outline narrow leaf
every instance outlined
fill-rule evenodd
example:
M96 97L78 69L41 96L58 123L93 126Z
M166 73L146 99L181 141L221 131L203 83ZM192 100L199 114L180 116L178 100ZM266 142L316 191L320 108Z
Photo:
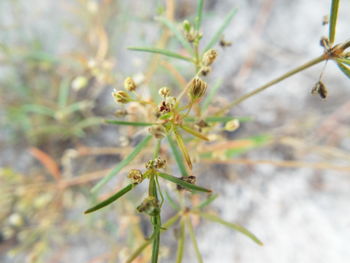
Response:
M152 53L154 53L164 55L166 56L175 58L183 60L190 62L192 62L192 59L189 57L183 56L174 52L168 50L156 48L140 47L130 47L128 48L129 50L138 51Z
M93 187L91 191L93 192L97 192L103 186L108 182L119 172L133 160L140 152L143 148L147 146L148 143L152 137L151 135L148 135L141 141L138 144L130 154L122 161L112 169L107 176L106 176L102 179Z
M185 239L185 223L183 219L182 219L180 223L180 233L178 241L177 254L176 259L176 263L181 263L183 258L184 249Z
M201 26L202 20L203 6L204 0L197 0L197 12L195 22L195 30L199 30Z
M335 40L335 37L337 20L339 5L340 0L332 0L331 9L330 19L329 28L329 38L330 44L333 44Z
M221 224L239 232L245 235L251 239L256 243L260 245L264 245L263 244L255 235L245 228L244 227L237 224L231 223L226 221L215 215L206 213L199 213L199 215L208 220Z
M27 104L22 106L22 110L28 113L34 113L49 116L54 118L55 116L55 111L45 106L36 104Z
M193 53L193 50L190 44L185 38L183 34L178 28L176 24L164 17L158 17L155 19L159 21L162 23L167 27L168 27L171 32L173 33L176 38L187 51L191 54Z
M193 184L191 184L182 180L181 179L165 173L158 173L158 175L164 179L174 183L183 187L191 191L197 191L202 192L211 193L212 191L203 187L198 186Z
M153 124L154 123L142 122L133 122L117 120L105 120L105 123L116 125L121 125L138 126L152 126Z
M61 83L59 89L58 104L60 108L62 108L66 106L68 101L70 85L70 83L69 79L63 79Z
M167 191L165 191L165 197L169 203L171 207L175 210L179 210L180 208L180 207L176 201L174 200L173 199Z
M204 208L213 202L218 196L217 194L213 194L215 195L211 195L205 200L198 205L197 208L202 209Z
M350 78L350 68L347 66L341 63L337 63L338 66L347 77Z
M89 209L84 212L86 214L93 212L102 208L109 205L110 204L118 199L131 190L132 190L135 185L133 184L129 184L129 185L119 191L115 194L98 204Z
M192 163L189 154L181 136L175 128L174 130L175 138L178 145L187 164L190 169L192 169Z
M219 40L221 38L224 31L229 25L231 22L237 11L237 10L235 7L226 17L224 20L223 24L220 26L210 41L207 45L204 50L204 52L208 50L214 46Z
M342 63L343 63L350 66L350 59L340 58L336 59L337 62Z
M169 134L167 137L170 147L175 158L175 160L178 166L182 176L188 176L188 174L186 170L182 156L174 141L173 140Z
M206 141L209 141L209 139L204 135L197 131L196 131L185 125L181 125L180 127L187 132L193 135L194 136Z
M189 234L195 251L198 263L203 263L203 259L199 249L198 244L195 233L193 227L190 217L187 217L186 220L186 225L189 230Z
M218 90L221 86L223 82L223 80L219 79L221 80L216 81L216 82L211 89L210 88L208 94L205 98L202 103L202 109L203 111L207 110L208 107L217 93Z

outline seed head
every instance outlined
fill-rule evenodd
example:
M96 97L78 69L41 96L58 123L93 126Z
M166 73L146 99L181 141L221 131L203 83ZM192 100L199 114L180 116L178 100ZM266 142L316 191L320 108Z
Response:
M134 81L131 77L127 77L124 81L124 88L128 91L135 91L137 87Z
M166 160L159 157L155 159L154 162L154 168L159 169L165 168L166 164Z
M217 51L213 49L212 49L208 50L208 51L204 53L202 60L203 65L206 66L210 66L215 60L217 56Z
M169 96L170 92L169 88L167 87L162 87L159 91L159 95L164 98L168 96Z
M225 129L226 131L230 131L230 132L234 131L239 128L240 125L239 120L235 119L228 121L225 125Z
M182 180L186 182L191 184L195 184L196 182L196 177L192 175L190 176L184 176L180 178ZM178 185L177 186L177 190L180 190L178 191L185 189L182 186Z
M127 110L123 109L119 109L115 111L114 115L117 117L123 117L127 115L128 114Z
M130 181L135 184L138 184L142 182L144 178L141 171L137 169L131 169L128 174L128 178L132 180Z
M153 125L153 126L149 128L150 135L151 133L156 139L160 139L164 138L166 134L166 130L164 126L162 125Z
M205 93L207 88L207 83L200 79L201 78L195 77L191 82L189 85L190 85L189 90L188 92L191 99L193 100L201 98Z
M127 93L123 91L119 91L115 90L112 93L112 95L115 101L118 103L126 104L131 101L131 99Z

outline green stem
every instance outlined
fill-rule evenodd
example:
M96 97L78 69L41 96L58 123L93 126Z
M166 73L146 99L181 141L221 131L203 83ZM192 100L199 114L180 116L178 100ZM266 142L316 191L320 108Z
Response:
M223 114L228 110L236 106L251 97L278 83L296 74L323 61L327 59L326 55L322 55L318 57L294 69L271 81L260 87L248 93L237 99L216 113L215 115L219 115Z
M151 217L151 221L153 225L153 235L154 235L152 251L152 257L151 262L153 263L157 263L158 261L159 252L160 238L160 233L161 223L160 212L156 215ZM155 197L158 202L157 189L155 177L155 174L152 174L150 178L149 189L149 196L151 196Z
M180 223L180 236L179 236L177 252L176 263L181 263L183 258L184 247L185 239L185 223L183 218Z
M203 263L203 259L199 249L197 241L193 227L190 216L186 217L186 224L189 230L189 234L193 244L194 249L196 254L197 260L199 263Z

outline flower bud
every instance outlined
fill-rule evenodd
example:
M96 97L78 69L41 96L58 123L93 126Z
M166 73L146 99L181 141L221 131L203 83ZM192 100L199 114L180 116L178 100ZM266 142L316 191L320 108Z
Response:
M151 216L154 216L159 214L160 210L159 203L154 196L150 196L146 198L145 198L143 202L137 207L137 211L141 213L143 212Z
M212 49L208 50L208 51L204 53L202 60L203 65L206 66L210 66L215 60L217 56L217 51L213 49Z
M319 95L322 99L326 99L327 95L328 95L328 91L326 87L322 81L318 81L313 88L311 92L312 95L313 93L313 95L318 93Z
M183 28L185 32L189 32L191 29L191 25L189 21L188 20L184 20L183 23Z
M165 98L165 97L169 96L170 92L170 91L168 87L163 87L159 90L159 94L160 96Z
M128 91L135 91L137 87L134 81L131 77L127 77L124 81L124 88Z
M205 93L207 88L207 83L197 77L195 77L190 83L189 91L188 92L191 99L193 100L201 98Z
M184 176L180 178L182 180L186 182L191 184L195 184L196 182L196 177L192 175L193 176ZM180 190L178 191L185 189L182 186L178 185L177 186L177 190Z
M142 182L143 180L144 179L141 171L137 169L131 169L128 174L128 178L132 180L130 181L135 184L138 184Z
M166 133L166 130L164 126L160 125L155 125L149 128L149 132L157 139L161 139L165 137Z
M119 91L115 90L112 93L112 95L114 99L117 103L120 103L125 104L131 101L131 99L127 93L123 91Z
M207 76L211 71L211 67L207 66L205 66L201 68L200 73L202 76Z
M235 119L228 121L225 125L225 129L226 131L230 131L230 132L234 131L239 128L240 125L239 120Z

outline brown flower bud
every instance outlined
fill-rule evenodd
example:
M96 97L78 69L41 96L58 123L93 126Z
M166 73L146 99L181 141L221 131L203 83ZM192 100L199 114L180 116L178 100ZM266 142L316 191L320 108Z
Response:
M114 115L117 117L123 117L127 115L128 114L127 110L123 109L119 109L115 111Z
M166 165L166 160L159 157L155 159L154 162L154 168L159 169L161 169L165 167Z
M311 92L311 94L319 94L319 95L322 99L326 99L328 94L328 91L326 87L322 81L318 81L313 88Z
M141 204L137 207L137 211L141 213L143 213L143 212L151 216L154 216L159 214L160 210L159 203L155 197L151 196L150 196L146 198L145 198Z
M182 180L186 182L191 184L195 184L196 182L196 177L192 175L190 176L184 176L180 178ZM177 186L177 190L184 190L184 188L182 186L178 185Z
M134 81L131 77L127 77L124 81L124 88L128 91L135 91L137 87Z
M123 91L119 91L115 90L112 93L112 95L114 99L117 103L120 103L125 104L131 101L131 99L127 93Z
M149 128L149 132L157 139L161 139L165 137L166 133L166 130L164 126L160 125L153 125L153 126Z
M208 51L204 53L202 60L203 65L206 66L210 66L215 60L217 56L217 51L213 49L212 49L208 50Z
M207 66L205 66L201 68L200 73L201 75L206 76L211 72L211 67Z
M207 88L207 83L197 77L195 77L190 83L189 91L188 92L191 99L193 100L201 98L205 93Z
M142 182L144 178L141 171L137 169L134 169L130 170L128 174L128 178L132 180L130 181L135 184L138 184Z

